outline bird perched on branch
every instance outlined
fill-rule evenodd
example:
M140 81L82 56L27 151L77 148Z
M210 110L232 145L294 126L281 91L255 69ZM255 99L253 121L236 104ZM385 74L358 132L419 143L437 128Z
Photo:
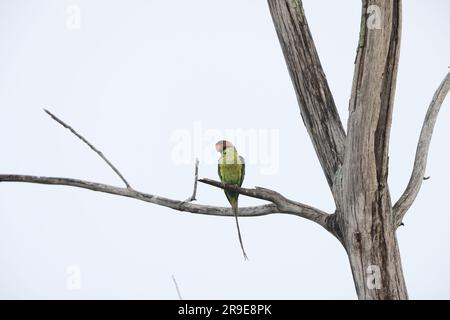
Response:
M226 140L218 141L215 146L217 151L221 154L218 164L218 173L222 183L242 186L245 174L245 162L243 157L239 155L236 149L232 143ZM245 259L248 260L243 244L238 219L238 201L239 193L232 190L225 190L226 196L234 212L240 245Z

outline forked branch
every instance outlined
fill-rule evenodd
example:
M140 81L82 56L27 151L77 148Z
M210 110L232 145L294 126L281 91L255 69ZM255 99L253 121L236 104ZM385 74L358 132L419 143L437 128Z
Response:
M107 164L119 177L124 183L128 189L132 187L130 185L124 177L114 165L105 157L103 153L96 148L86 139L80 134L70 126L46 109L43 110L53 119L71 132L78 138L88 146L104 160Z
M23 175L10 175L2 174L0 177L0 182L17 182L75 187L109 194L131 198L181 211L184 211L199 214L222 216L229 216L233 218L234 214L231 208L205 205L200 205L189 202L171 199L142 192L129 188L125 188L88 181L68 178L50 177ZM267 204L267 205L244 207L240 209L239 215L244 217L255 216L260 216L275 213L281 213L274 204Z
M206 179L202 180L198 180L198 160L196 161L194 177L194 187L192 196L184 201L171 199L138 191L132 188L127 181L103 154L74 129L47 110L45 110L53 119L68 129L76 136L85 143L105 161L119 176L126 185L126 188L118 187L110 185L83 180L67 178L24 175L0 174L0 182L18 182L50 185L69 186L131 198L166 207L176 210L189 212L199 214L235 217L232 208L195 204L191 202L196 199L197 187L197 180L215 186L224 187L220 182ZM314 221L326 228L328 221L327 219L330 215L312 207L289 200L274 191L262 188L250 189L238 188L237 191L244 195L269 201L269 204L239 208L239 216L244 217L252 217L278 213L291 214ZM233 186L224 186L227 188L233 188Z

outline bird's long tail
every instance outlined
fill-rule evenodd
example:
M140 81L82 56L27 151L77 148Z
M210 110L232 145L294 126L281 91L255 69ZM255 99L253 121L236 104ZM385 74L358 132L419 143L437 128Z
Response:
M240 244L243 254L245 260L248 260L248 257L245 251L245 248L244 248L241 234L240 229L238 218L238 207L237 200L235 201L233 201L232 207L234 212L237 229Z

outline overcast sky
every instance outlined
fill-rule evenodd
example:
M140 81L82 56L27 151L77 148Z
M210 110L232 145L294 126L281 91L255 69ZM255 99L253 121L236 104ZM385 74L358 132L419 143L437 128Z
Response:
M181 200L187 198L192 190L194 158L200 157L200 177L217 178L215 138L231 138L248 162L244 186L268 186L291 198L333 213L333 200L298 111L294 92L265 0L116 1L0 0L0 172L71 177L119 185L122 183L97 155L41 111L46 107L80 131L108 156L136 189ZM348 260L342 245L319 226L295 216L277 215L239 220L249 262L243 262L233 219L182 213L139 201L66 187L3 183L0 187L0 298L108 298L177 299L177 293L171 277L175 275L184 299L220 298L291 299L352 299L356 297ZM433 94L450 67L450 2L446 0L407 0L403 6L403 35L392 133L389 182L394 202L401 195L409 178L422 121ZM448 141L450 134L450 99L446 99L439 117L431 147L426 184L397 234L410 298L450 298L450 183ZM359 29L360 1L304 1L304 6L322 63L342 118L345 124ZM200 184L197 202L215 205L228 205L223 191ZM263 203L257 200L241 197L240 206Z

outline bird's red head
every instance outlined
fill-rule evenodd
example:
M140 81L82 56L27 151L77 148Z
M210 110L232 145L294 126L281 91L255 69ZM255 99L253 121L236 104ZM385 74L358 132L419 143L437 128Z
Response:
M222 153L223 153L224 150L230 147L234 147L234 146L231 142L224 140L219 140L215 145L215 149L216 147L217 152Z

